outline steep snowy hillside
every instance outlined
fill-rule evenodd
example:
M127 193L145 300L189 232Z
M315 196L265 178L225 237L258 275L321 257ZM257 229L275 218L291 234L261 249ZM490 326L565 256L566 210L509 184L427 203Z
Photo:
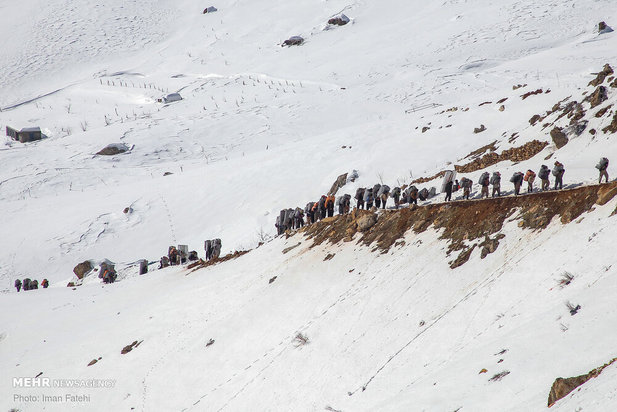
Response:
M529 1L389 1L377 3L329 1L262 2L221 1L213 13L201 13L209 5L185 1L30 2L18 4L0 0L2 14L18 24L0 26L0 129L41 126L44 139L23 144L6 136L0 147L0 212L3 217L0 245L0 367L6 379L0 390L1 407L25 410L393 410L542 410L554 379L582 375L614 359L615 260L610 249L615 218L614 182L597 187L596 161L603 155L617 162L617 146L611 143L617 131L617 82L607 63L617 69L617 36L609 29L598 32L598 22L617 23L611 0L564 1L553 4ZM512 195L511 174L558 160L566 165L565 192L444 205L441 193L415 210L379 212L375 226L360 234L350 216L327 220L291 237L274 237L278 210L317 200L341 174L357 170L360 177L342 187L339 194L375 184L441 186L440 172L453 168L476 183L482 171L501 171L505 195ZM251 249L250 253L196 270L176 266L137 277L137 259L158 260L170 244L186 244L203 255L203 241L221 237L224 254ZM613 364L551 409L609 410L617 408ZM121 281L104 287L92 274L77 288L66 287L78 262L105 259L116 262ZM12 379L38 376L53 379L101 379L113 382L112 388L28 388ZM15 293L13 281L25 277L50 280L50 289ZM328 19L344 13L351 21L343 26L327 25ZM115 156L98 154L108 144L128 150ZM305 38L301 46L280 47L291 35ZM88 395L88 400L42 399L66 394ZM170 93L180 93L182 101L159 101Z

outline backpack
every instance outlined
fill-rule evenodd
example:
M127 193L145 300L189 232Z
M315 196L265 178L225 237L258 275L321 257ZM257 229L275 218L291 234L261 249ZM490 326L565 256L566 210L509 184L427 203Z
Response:
M501 177L499 173L498 172L494 172L490 180L490 184L495 185L501 184L500 183Z
M523 174L520 172L515 172L512 176L510 180L511 183L517 183L521 182L523 178Z
M419 191L418 196L422 201L427 200L429 193L429 191L425 188L423 188L423 189Z
M488 172L484 172L480 177L478 183L479 185L486 186L488 185L489 175L489 173Z
M609 162L607 158L603 157L602 157L599 162L595 167L600 170L605 170L608 166Z
M379 191L379 196L384 195L388 195L390 191L390 187L387 185L382 185Z
M311 212L312 208L314 203L313 202L309 202L305 207L305 209L304 209L307 214Z
M539 175L540 179L545 180L549 177L550 172L547 166L546 165L542 165L538 175Z
M396 187L392 190L391 194L391 198L392 197L400 196L401 192L401 191L400 187Z
M376 196L377 196L381 187L381 184L375 184L373 187L373 195Z
M365 189L363 188L359 188L356 190L355 199L358 200L362 200L364 196Z
M472 186L472 181L470 179L466 178L462 178L461 181L461 186L464 188L471 188Z
M564 171L563 165L561 163L557 163L559 164L556 164L552 171L552 174L557 177L558 176L562 175Z

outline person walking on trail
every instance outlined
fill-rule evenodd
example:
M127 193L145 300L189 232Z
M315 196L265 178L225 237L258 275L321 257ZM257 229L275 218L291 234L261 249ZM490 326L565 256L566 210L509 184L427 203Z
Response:
M410 207L412 203L416 205L418 204L417 201L419 194L419 192L416 186L411 186L409 192L409 201Z
M541 191L545 191L549 190L550 186L549 175L550 177L550 171L547 165L541 165L541 167L538 173L538 176L541 180Z
M488 172L484 172L481 176L478 183L481 185L481 199L485 197L488 198L489 196L489 189L488 189L490 182L489 174Z
M464 199L468 200L470 195L472 184L473 184L471 180L465 177L461 179L461 185L463 188L463 199Z
M357 208L359 209L363 209L364 207L364 199L365 189L363 188L358 188L356 191L355 198L357 201Z
M451 201L451 198L454 184L452 180L449 180L445 185L445 194L446 192L445 201L448 202L446 201Z
M558 190L557 189L561 190L563 187L563 174L565 173L565 169L563 165L563 164L558 161L555 161L553 170L552 171L553 176L555 176L555 181L554 190Z
M528 188L527 192L530 193L534 192L533 191L533 183L535 179L536 175L531 169L528 169L524 177L524 182L525 180L528 184Z
M602 183L602 178L605 177L605 182L608 183L609 178L607 170L609 164L609 160L605 157L602 157L596 167L599 171L599 183Z
M490 182L492 186L492 197L494 198L497 193L498 198L501 195L500 190L501 174L497 171L493 173L491 177Z
M310 224L314 223L314 219L312 209L314 203L313 202L309 202L305 207L304 211L305 211L307 225Z
M47 288L49 285L49 283L47 279L43 279L42 284L41 282L41 286L44 288Z
M520 190L524 177L524 176L522 172L515 172L510 180L514 185L514 189L515 195L516 196L520 194Z
M20 292L22 285L22 283L20 279L16 279L14 285L14 286L17 290L17 292Z
M379 195L379 192L381 188L381 184L378 183L373 186L373 190L372 192L375 206L379 209L381 205L381 199Z
M367 188L364 193L364 198L365 206L367 210L371 209L373 205L373 189L371 188Z
M395 208L398 209L400 201L401 191L400 187L395 187L392 191L391 196L394 200Z
M295 222L295 227L298 229L304 226L304 213L302 209L298 207L295 210L295 214L294 216Z
M386 209L387 200L390 193L390 187L387 185L382 185L379 190L378 193L378 197L379 197L381 201L381 205L382 209Z
M319 214L320 219L324 219L325 218L327 213L326 204L327 197L324 195L322 195L320 199L318 204Z
M327 213L327 217L333 217L334 213L335 196L331 195L330 195L326 197L326 199L325 204Z
M315 202L314 203L311 210L312 211L313 219L313 223L318 221L320 218L319 205L319 201Z

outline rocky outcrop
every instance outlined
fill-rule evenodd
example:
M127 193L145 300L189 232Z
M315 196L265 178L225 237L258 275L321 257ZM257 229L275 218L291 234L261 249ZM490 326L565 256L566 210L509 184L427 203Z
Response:
M121 354L126 354L130 352L135 348L139 346L143 341L143 340L141 341L135 341L131 343L132 344L126 346L121 350Z
M565 133L563 133L562 129L558 127L556 127L551 130L550 134L553 141L557 149L559 149L567 144L569 140Z
M328 196L337 194L338 189L342 188L346 183L348 174L344 173L345 174L340 175L333 184L331 188L328 192Z
M537 140L533 140L520 147L516 147L505 150L499 154L495 152L490 152L481 157L476 159L471 162L464 165L456 165L455 170L460 173L469 173L489 167L502 161L509 160L513 162L518 162L527 160L534 156L543 150L548 144L547 142L541 142Z
M90 261L89 262L88 260L81 263L74 267L73 271L75 275L76 275L78 279L83 279L84 275L91 271L93 267Z
M608 99L608 96L606 87L602 86L598 86L595 91L584 99L584 101L586 101L590 102L591 106L591 108L595 108L597 106L601 104Z
M616 132L617 132L617 111L616 111L610 124L601 130L605 133L609 133L612 134Z
M587 374L569 378L557 378L554 382L549 393L548 402L548 408L552 407L557 401L565 397L575 389L593 378L595 378L601 374L605 368L617 361L617 357L602 366L591 371Z
M596 78L591 81L590 81L588 85L596 87L597 86L603 83L607 76L611 76L614 72L612 68L609 64L605 64L602 70L597 74Z
M122 143L113 143L115 144L110 144L95 154L100 155L111 156L127 152L129 149L129 147Z

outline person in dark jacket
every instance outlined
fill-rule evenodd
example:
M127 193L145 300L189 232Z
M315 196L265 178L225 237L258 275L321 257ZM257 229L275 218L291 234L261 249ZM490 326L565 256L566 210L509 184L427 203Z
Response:
M454 184L452 180L450 180L446 183L445 187L445 191L446 193L445 200L446 202L451 200L453 185Z
M549 190L550 186L550 183L549 178L550 172L549 168L545 165L541 165L541 167L538 173L538 176L541 180L541 191L545 191Z
M17 292L20 292L22 285L22 283L20 279L16 279L14 285L14 286L17 290Z
M43 279L42 284L41 282L41 286L44 288L47 288L49 285L49 283L47 279Z
M524 176L522 172L515 172L512 177L511 181L514 185L514 189L515 195L519 195L520 193L520 188L521 188Z
M419 190L414 186L412 186L409 191L409 201L410 207L412 203L416 205L418 204L417 202L419 195Z
M392 192L391 195L393 197L395 205L395 208L398 209L400 201L401 190L400 187L395 187Z
M356 192L355 198L357 201L357 208L359 209L363 209L364 207L364 195L365 189L363 188L358 188Z
M327 197L324 195L322 195L319 201L319 203L318 207L319 211L320 219L324 219L325 218L327 213L326 204Z
M374 201L376 208L378 208L379 209L381 205L381 199L379 195L379 191L381 187L381 185L379 184L375 184L373 187L372 192Z
M565 169L563 165L563 164L558 161L555 161L554 166L552 173L555 177L555 181L554 190L560 189L560 191L563 187L563 174L565 173Z

